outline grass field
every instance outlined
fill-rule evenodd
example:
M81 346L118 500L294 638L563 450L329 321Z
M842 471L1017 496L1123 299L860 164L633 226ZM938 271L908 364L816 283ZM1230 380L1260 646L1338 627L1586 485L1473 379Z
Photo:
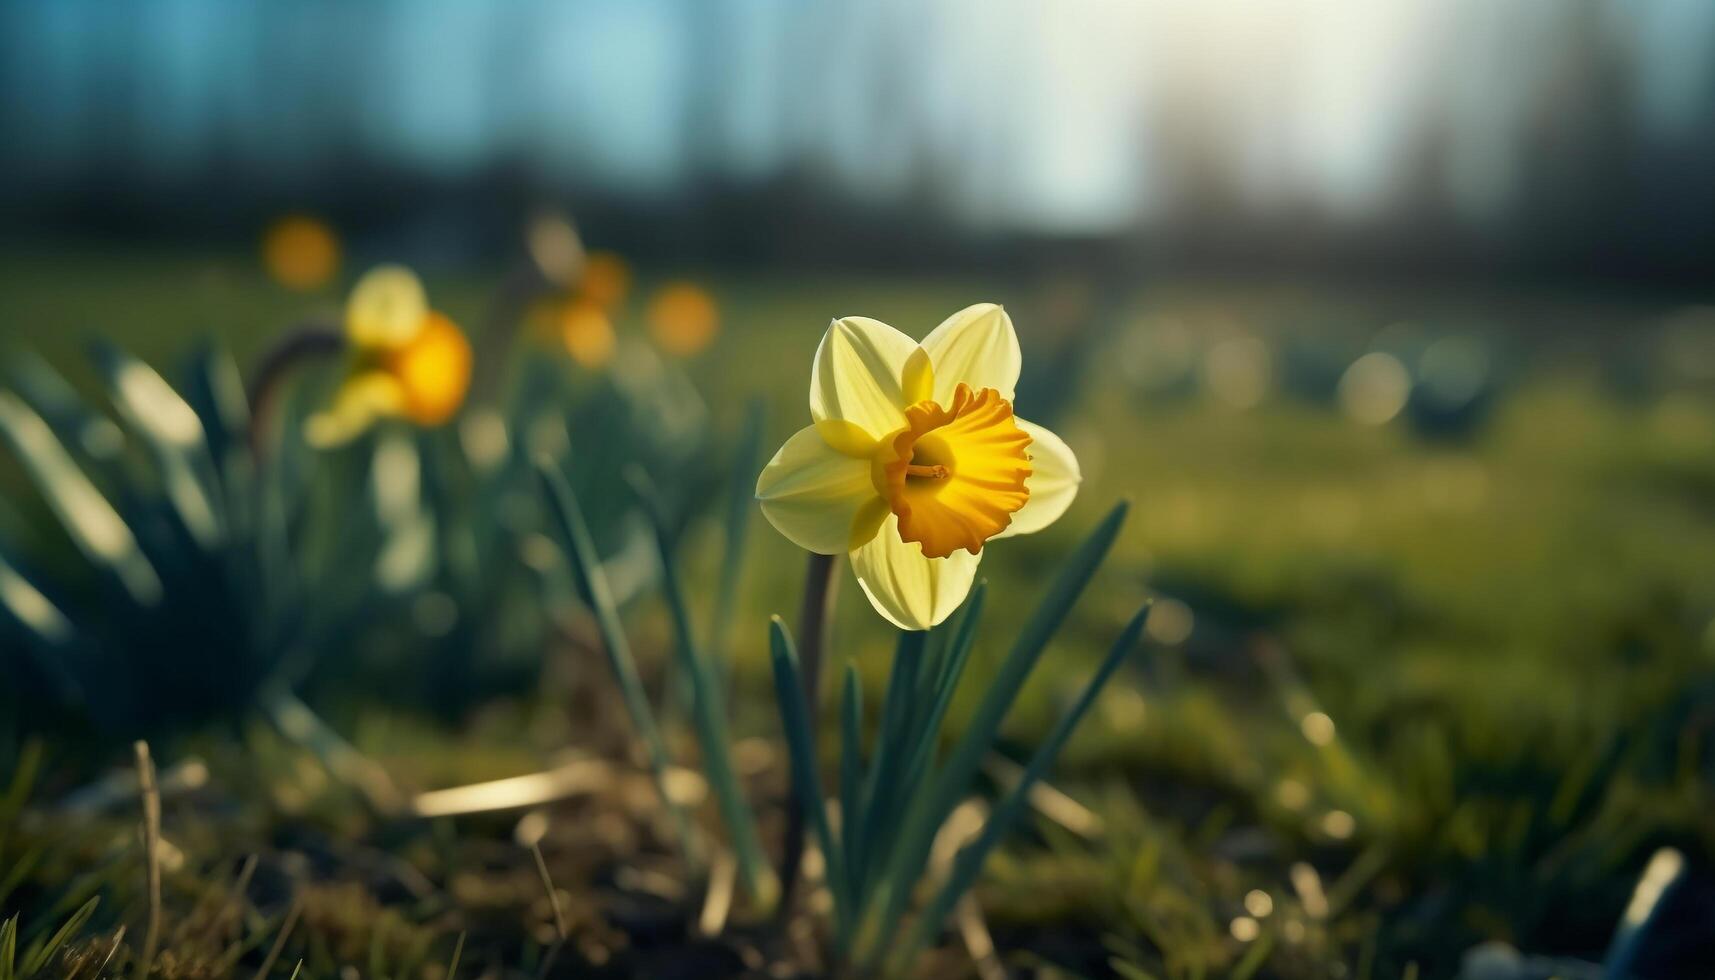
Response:
M921 336L949 311L982 298L1005 301L1024 337L1020 413L1050 421L1081 457L1087 480L1069 516L1046 534L999 543L984 567L993 594L954 731L1054 563L1121 497L1134 505L1122 539L1007 721L1003 741L1023 759L1144 595L1157 597L1147 642L1105 693L1061 760L1036 819L991 862L974 895L1003 962L1061 977L1453 977L1467 949L1497 939L1534 955L1599 962L1651 855L1672 846L1688 861L1684 920L1644 945L1636 976L1686 976L1710 949L1708 867L1715 850L1715 598L1715 389L1696 358L1708 341L1667 303L1645 298L1468 288L1382 287L1216 279L1118 284L711 276L725 326L716 347L681 366L703 393L721 439L736 430L751 397L765 399L769 448L805 422L808 363L830 315L862 312ZM568 759L605 760L587 791L547 811L542 850L560 898L548 902L529 852L512 843L518 815L396 823L372 818L298 746L254 720L154 744L160 766L190 783L167 796L166 945L186 976L218 975L222 957L259 964L289 913L300 920L279 960L321 977L348 963L365 976L436 975L465 933L462 975L532 975L556 940L555 916L570 919L561 970L673 977L735 974L777 954L764 939L683 940L703 898L686 892L604 675L586 650L561 637L518 668L524 680L438 711L393 696L388 673L413 671L408 639L303 695L399 785L422 790L534 772ZM338 307L337 294L309 300L271 286L245 257L76 252L0 258L0 342L40 352L93 394L79 346L101 335L164 369L197 337L216 336L246 364L296 315ZM0 812L0 910L19 912L25 937L43 934L96 893L103 901L66 956L97 957L145 916L132 801L73 807L65 795L130 762L123 741L80 770L64 739L45 742L46 769ZM762 520L753 520L733 646L738 754L773 842L785 769L767 672L765 617L796 610L803 557ZM1334 381L1355 355L1384 348L1408 365L1445 336L1481 339L1494 387L1470 417L1407 413L1373 426L1342 412ZM874 705L886 681L890 636L846 578L832 662L856 661ZM10 458L0 462L6 537L51 567L66 547ZM685 538L693 604L712 606L721 546L715 522L698 522ZM429 274L431 296L462 325L480 322L492 277ZM669 634L654 599L629 610L647 681L660 685ZM939 977L988 969L951 933L927 969ZM670 738L682 759L693 751L667 691ZM230 883L256 854L242 898Z

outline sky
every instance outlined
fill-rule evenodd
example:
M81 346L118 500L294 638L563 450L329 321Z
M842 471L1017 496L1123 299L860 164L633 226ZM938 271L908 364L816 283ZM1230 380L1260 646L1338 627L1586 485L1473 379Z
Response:
M9 148L3 174L13 196L46 193L96 179L147 188L195 183L214 165L240 170L259 187L310 194L337 164L356 159L381 170L454 181L513 164L544 185L642 197L671 195L704 180L762 183L804 173L851 200L899 203L929 189L951 215L974 226L1072 233L1116 231L1171 213L1197 181L1216 171L1242 205L1260 210L1301 206L1356 220L1389 206L1428 137L1443 141L1447 200L1463 221L1494 221L1532 174L1532 140L1591 113L1623 115L1627 139L1665 148L1710 146L1715 117L1715 4L1704 0L1644 0L1607 4L1560 0L1258 0L1241 4L1196 0L890 0L829 4L790 0L546 0L268 3L215 0L0 2L0 128Z

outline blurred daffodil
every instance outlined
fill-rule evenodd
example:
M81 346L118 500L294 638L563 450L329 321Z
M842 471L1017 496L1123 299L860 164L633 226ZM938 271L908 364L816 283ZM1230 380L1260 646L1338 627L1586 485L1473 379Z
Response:
M612 360L616 347L616 335L607 311L592 301L580 296L565 303L560 311L558 326L560 339L570 356L581 366L592 370L606 366Z
M631 270L625 261L615 253L604 251L591 251L585 257L578 289L581 298L586 299L605 311L611 311L623 301L629 292L632 278Z
M800 547L821 554L849 553L860 584L877 612L904 630L925 630L943 621L961 603L971 587L986 540L1041 530L1059 517L1073 501L1081 477L1077 460L1064 442L1044 428L1015 417L1011 403L1022 359L1010 316L996 304L978 304L952 315L919 344L883 322L857 316L833 321L817 350L811 378L810 403L813 424L795 433L765 467L755 491L765 514L777 529Z
M292 215L277 220L265 231L262 247L264 265L270 276L277 282L290 289L301 291L315 290L326 284L337 273L340 257L340 246L336 235L326 223L315 218L302 215Z
M325 447L350 441L383 417L401 418L425 427L445 423L461 406L470 383L473 351L461 330L446 316L430 309L421 283L409 269L385 264L370 271L355 285L345 310L345 335L354 352L350 368L327 409L309 418L305 437L314 445Z
M719 324L717 305L707 291L690 282L674 282L663 286L652 297L647 310L647 318L651 335L661 350L676 356L691 356L707 348L716 335Z

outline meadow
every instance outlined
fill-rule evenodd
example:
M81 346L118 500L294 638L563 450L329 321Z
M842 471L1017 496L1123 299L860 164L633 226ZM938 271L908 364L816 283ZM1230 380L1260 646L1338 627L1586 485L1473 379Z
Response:
M1084 464L1078 502L1051 530L998 544L985 564L987 610L942 734L953 744L1057 567L1123 498L1131 510L1111 550L1009 711L971 799L948 822L980 827L1143 600L1155 600L1144 630L916 970L923 975L1193 978L1688 977L1715 958L1709 865L1715 849L1715 583L1715 323L1673 298L1543 287L1298 281L1234 277L847 276L713 273L693 276L719 303L720 335L691 357L649 352L637 298L615 315L621 354L611 367L583 368L526 326L504 347L491 398L572 380L563 429L511 438L563 443L597 539L624 537L632 494L620 473L641 459L661 487L685 595L729 696L732 755L765 849L777 856L790 805L788 752L770 668L769 615L796 625L806 560L740 495L769 451L806 422L807 368L830 317L861 312L920 337L951 311L981 299L1005 303L1023 339L1019 410L1056 428ZM29 712L39 693L16 656L0 757L0 917L14 915L19 968L0 940L0 977L132 971L144 930L159 943L159 976L361 976L812 975L828 968L827 935L812 913L773 918L735 889L721 845L707 875L687 869L586 601L543 599L567 588L564 564L443 463L474 444L457 424L424 433L393 425L326 453L279 449L276 463L304 493L297 605L260 614L226 612L240 590L177 598L184 621L133 643L153 658L104 719ZM212 339L245 371L295 319L337 312L343 293L284 291L246 254L66 250L0 255L0 331L12 388L33 351L105 418L111 377L84 350L100 337L175 379L187 354ZM673 764L661 782L717 843L722 802L699 766L698 714L674 658L676 610L647 570L619 592L625 627ZM821 683L820 770L840 770L839 681L849 662L877 730L895 638L844 572ZM49 579L78 580L78 551L9 445L0 462L0 558ZM423 273L436 306L477 337L502 273ZM244 649L290 660L288 691L267 688L259 711L235 710L258 666L209 691ZM535 774L531 804L465 812L439 790ZM438 515L431 556L413 555L415 502L387 514L399 492ZM286 396L288 426L333 383L318 366ZM147 736L160 785L140 801L131 739ZM371 573L389 581L357 610L325 608ZM617 416L601 394L647 376L648 396ZM374 461L410 459L404 491ZM407 816L376 802L390 793L417 801ZM639 268L636 297L664 276Z

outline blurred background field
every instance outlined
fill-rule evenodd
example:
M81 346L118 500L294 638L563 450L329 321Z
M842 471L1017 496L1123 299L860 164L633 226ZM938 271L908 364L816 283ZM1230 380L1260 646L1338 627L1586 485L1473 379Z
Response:
M1118 498L1133 505L1119 543L1010 714L977 797L990 800L1046 733L1143 595L1156 598L1142 644L1078 730L1031 818L986 867L974 906L923 964L926 975L1188 977L1700 977L1715 955L1715 448L1715 19L1702 4L1272 4L1242 15L1171 3L989 12L949 1L923 11L735 3L277 10L257 5L0 6L0 123L12 149L0 155L0 384L32 404L124 513L154 513L149 441L97 339L153 365L203 415L191 354L212 341L244 378L294 325L336 321L354 278L377 261L409 262L497 380L443 428L387 423L340 449L305 448L301 424L340 382L339 359L308 365L283 395L273 459L296 517L279 522L299 580L278 607L227 611L220 570L164 568L174 622L118 614L13 442L0 457L0 589L12 676L0 750L0 907L26 938L47 936L92 895L103 899L55 966L86 971L145 917L130 739L149 736L165 781L169 976L254 972L277 935L313 975L439 976L463 934L465 975L725 975L819 962L743 916L725 938L700 937L701 883L680 866L585 610L553 598L566 561L512 504L528 449L552 448L594 506L639 660L703 824L714 823L651 564L628 558L635 516L621 469L639 461L665 489L692 606L731 668L734 751L770 849L781 832L786 763L763 634L767 616L796 612L804 557L761 519L748 520L737 580L726 534L752 403L762 405L765 453L806 422L808 365L830 316L871 315L919 338L954 309L985 299L1008 307L1025 348L1018 410L1064 435L1085 468L1078 503L1055 528L993 549L987 619L949 727L957 733L1050 572ZM542 213L569 216L587 246L620 257L629 281L599 356L531 320L486 340ZM21 573L142 675L104 717L46 708L48 677L13 642L32 628ZM586 778L543 809L406 821L377 813L372 766L404 794L546 771ZM828 674L852 659L879 705L893 638L845 576ZM298 213L335 235L338 270L305 285L268 269L263 235ZM650 304L673 283L691 283L718 311L713 338L677 349ZM44 410L37 354L78 393ZM482 465L495 418L520 461ZM540 843L553 902L523 841Z

